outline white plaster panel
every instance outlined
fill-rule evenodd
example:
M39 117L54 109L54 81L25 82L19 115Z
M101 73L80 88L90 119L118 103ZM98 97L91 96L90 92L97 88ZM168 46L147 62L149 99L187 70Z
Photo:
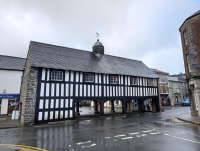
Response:
M54 85L56 84L52 83L51 86L51 96L54 96Z
M61 96L64 96L64 84L61 84Z
M121 84L123 84L123 75L121 75Z
M125 76L125 85L127 85L127 76ZM126 94L126 96L127 96L127 95Z
M50 69L48 69L47 72L47 81L49 81Z
M69 71L65 71L65 81L69 81Z
M130 87L130 96L133 96L132 91L132 87Z
M95 83L98 83L98 74L95 74Z
M59 99L56 99L56 103L55 106L56 104L55 108L58 108L59 106Z
M42 79L40 80L45 80L45 68L42 68Z
M43 112L39 112L38 119L38 121L41 121L42 119Z
M44 100L42 99L40 99L39 105L39 109L43 109L43 104Z
M130 85L130 76L128 76L128 85Z
M104 96L106 96L106 86L104 86Z
M98 97L98 85L96 85L95 88L95 96Z
M73 118L73 113L71 109L69 112L69 117L72 118Z
M109 84L109 75L107 75L107 84Z
M119 84L121 84L121 78L119 74L118 76Z
M51 99L51 103L50 108L54 108L54 99Z
M60 119L64 118L63 117L63 111L61 109L60 114Z
M49 107L49 99L46 99L45 102L45 109L48 109Z
M73 82L74 80L74 71L71 71L70 81Z
M121 88L121 96L124 96L123 87L122 85Z
M110 86L110 95L112 98L112 86Z
M101 83L101 74L99 74L99 83Z
M80 72L80 82L83 82L83 74L84 73Z
M65 96L69 96L69 84L66 84L66 89Z
M53 119L53 111L50 111L50 119Z
M75 96L78 96L78 84L76 84L76 92Z
M90 91L91 93L90 89L91 91L90 85L88 85L88 96L90 96Z
M79 95L82 96L82 84L80 84L80 91Z
M103 81L105 85L106 83L106 75L104 73L103 77L104 81Z
M73 96L73 84L70 84L70 96Z
M108 98L110 93L109 92L109 86L107 86L107 96Z
M101 97L102 86L99 86L99 97Z
M65 118L68 118L68 110L65 110Z
M113 86L113 98L115 95L115 86Z
M84 85L84 95L86 98L86 85Z
M43 97L44 95L44 83L41 83L41 85L40 96Z
M119 96L121 96L121 91L120 87L118 87L119 91Z
M55 111L55 119L58 119L58 111Z
M49 90L50 86L49 88L49 83L46 83L46 96L49 96Z
M73 99L70 99L70 107L74 106L73 105Z
M56 96L59 96L59 83L57 83L56 86Z
M118 86L116 86L116 96L118 96Z
M47 112L43 112L45 113L44 116L44 120L48 120L48 112L46 111Z
M92 95L90 96L94 96L94 86L93 84L91 90L92 88Z
M76 82L79 82L79 72L76 72Z
M127 96L127 87L125 85L125 96ZM125 77L125 79L126 79L126 78ZM125 83L126 83L126 82L125 81Z
M65 108L68 108L68 104L69 102L68 101L70 100L66 99L65 100Z

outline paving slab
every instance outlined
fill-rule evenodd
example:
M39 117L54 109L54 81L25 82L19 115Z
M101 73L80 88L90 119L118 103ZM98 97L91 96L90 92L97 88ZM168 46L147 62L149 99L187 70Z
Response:
M192 116L191 113L188 113L180 115L177 117L180 121L181 120L192 123L197 124L199 124L200 126L200 116Z
M11 118L7 116L6 118L6 116L1 118L0 119L0 129L10 128L21 127L21 123L20 125L19 120L12 120Z

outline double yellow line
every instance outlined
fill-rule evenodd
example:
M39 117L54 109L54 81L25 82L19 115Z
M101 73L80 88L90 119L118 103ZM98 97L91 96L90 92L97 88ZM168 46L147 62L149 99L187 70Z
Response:
M9 146L15 148L19 148L20 150L21 151L49 151L44 149L43 149L30 146L20 145L6 144L0 144L0 146Z
M177 117L173 116L170 118L174 121L182 123L191 125L199 127L200 126L196 124L198 123L192 124L194 123L189 123L184 121L178 120Z

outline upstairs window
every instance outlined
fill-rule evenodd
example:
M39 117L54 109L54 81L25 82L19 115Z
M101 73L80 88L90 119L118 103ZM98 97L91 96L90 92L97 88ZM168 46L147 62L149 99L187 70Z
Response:
M131 77L130 80L131 80L130 83L132 85L137 85L137 78L133 77Z
M153 86L153 79L148 79L148 86Z
M117 80L118 82L117 76L111 75L110 78L110 84L117 84L118 83Z
M94 74L90 73L85 73L84 78L84 82L94 82Z
M187 38L187 36L186 29L183 33L184 38L185 46L188 45Z
M53 70L51 72L51 80L58 81L62 81L63 79L63 71L59 71Z

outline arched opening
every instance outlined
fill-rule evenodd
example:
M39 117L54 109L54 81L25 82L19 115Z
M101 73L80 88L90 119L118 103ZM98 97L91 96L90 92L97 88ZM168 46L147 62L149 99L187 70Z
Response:
M146 99L144 102L144 110L147 112L151 112L152 110L152 99Z
M104 112L105 114L112 113L122 113L122 102L119 100L109 100L105 102L104 103Z

